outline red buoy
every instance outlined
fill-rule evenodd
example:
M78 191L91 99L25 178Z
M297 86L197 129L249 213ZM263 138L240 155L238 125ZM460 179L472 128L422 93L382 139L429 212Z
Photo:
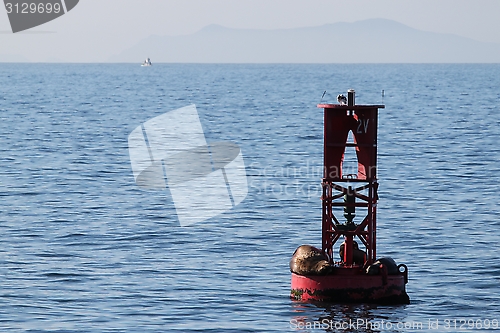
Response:
M291 298L304 301L313 300L336 302L363 302L389 304L408 304L410 300L405 290L405 285L409 279L406 265L398 265L390 258L376 258L376 210L378 198L377 166L377 133L378 111L385 105L355 105L355 94L353 90L349 90L347 99L340 94L338 99L341 104L318 104L324 111L324 176L322 180L322 245L321 250L309 246L307 251L296 251L289 266L292 272L291 285ZM357 173L349 174L342 168L346 147L355 147L357 159ZM342 237L343 242L338 248L339 257L336 256L335 246ZM344 219L338 218L338 209L343 210ZM352 132L353 142L348 142L349 132ZM364 217L359 215L359 211L364 211Z

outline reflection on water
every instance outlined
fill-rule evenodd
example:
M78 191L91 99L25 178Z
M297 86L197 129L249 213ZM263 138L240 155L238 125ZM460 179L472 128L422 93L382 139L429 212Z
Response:
M402 332L410 329L421 330L427 323L412 321L408 321L405 317L404 311L405 305L395 306L380 306L373 304L331 304L319 302L309 303L302 303L294 301L292 304L293 312L296 313L290 321L290 329L297 332L311 332L315 331L336 332L362 332L366 333L385 332ZM319 315L311 313L311 309L313 313L321 312Z

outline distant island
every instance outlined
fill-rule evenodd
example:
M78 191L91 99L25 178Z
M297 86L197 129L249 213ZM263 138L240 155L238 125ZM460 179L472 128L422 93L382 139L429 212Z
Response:
M500 44L482 42L450 34L432 33L411 28L395 21L383 19L371 19L350 23L336 23L313 27L271 30L243 29L235 29L214 25L210 25L191 35L175 36L149 36L132 47L108 59L109 62L141 62L146 55L154 59L156 63L500 63Z

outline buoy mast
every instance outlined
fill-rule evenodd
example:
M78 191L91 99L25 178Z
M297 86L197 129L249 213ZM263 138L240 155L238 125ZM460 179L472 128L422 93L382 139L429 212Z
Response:
M377 129L378 109L386 107L382 105L355 105L355 90L348 90L347 105L327 104L321 104L317 106L324 109L324 176L322 180L322 251L333 264L335 256L333 246L343 236L345 240L343 265L348 267L353 265L354 238L359 239L366 248L367 265L376 261L376 223L377 189ZM342 167L344 155L346 147L355 147L358 163L357 174L344 174ZM367 208L366 215L358 225L354 223L356 208ZM344 207L345 223L341 223L334 214L333 207ZM347 142L350 131L355 142ZM367 196L360 193L367 190ZM340 197L344 199L339 202Z

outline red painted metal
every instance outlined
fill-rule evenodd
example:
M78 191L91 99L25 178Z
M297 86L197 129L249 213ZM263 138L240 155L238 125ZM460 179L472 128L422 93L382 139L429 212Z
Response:
M376 275L356 274L348 268L343 268L334 273L334 275L316 276L304 276L292 273L292 298L297 300L306 301L324 301L346 303L356 303L369 302L381 304L404 304L409 303L409 299L405 291L405 279L404 275L390 275L384 274Z
M330 104L319 104L318 107L324 109L324 176L322 180L322 251L334 269L326 276L303 276L292 273L292 283L291 297L298 300L321 300L349 302L409 303L409 298L405 291L405 285L408 279L406 265L399 265L397 274L387 275L387 268L382 264L380 274L368 275L366 268L375 262L377 257L376 244L376 211L378 198L377 165L377 140L378 110L385 107L384 105L354 105L354 91L348 91L348 105ZM355 147L357 159L357 174L345 174L342 167L346 147ZM342 238L344 239L343 256L340 261L335 261L335 244ZM342 222L335 214L337 206L343 208L346 222ZM361 220L356 214L364 210L364 216ZM352 132L353 142L348 142L349 132ZM360 241L359 249L354 249L355 241ZM363 265L359 264L360 258L365 260ZM404 272L400 271L403 266Z
M346 243L343 262L345 266L353 265L352 256L354 238L358 238L366 248L368 265L376 261L376 221L377 191L378 186L376 174L377 160L377 131L378 109L386 107L382 105L350 105L321 104L317 106L324 109L324 170L322 204L323 213L322 220L322 249L332 264L334 260L333 246L343 236ZM367 208L365 218L358 224L352 223L342 224L332 211L334 206ZM357 174L343 175L342 164L346 147L355 147L358 161L358 167ZM347 195L358 200L358 202L337 202ZM353 134L354 142L347 142L349 131ZM368 191L367 195L360 193L366 190Z

